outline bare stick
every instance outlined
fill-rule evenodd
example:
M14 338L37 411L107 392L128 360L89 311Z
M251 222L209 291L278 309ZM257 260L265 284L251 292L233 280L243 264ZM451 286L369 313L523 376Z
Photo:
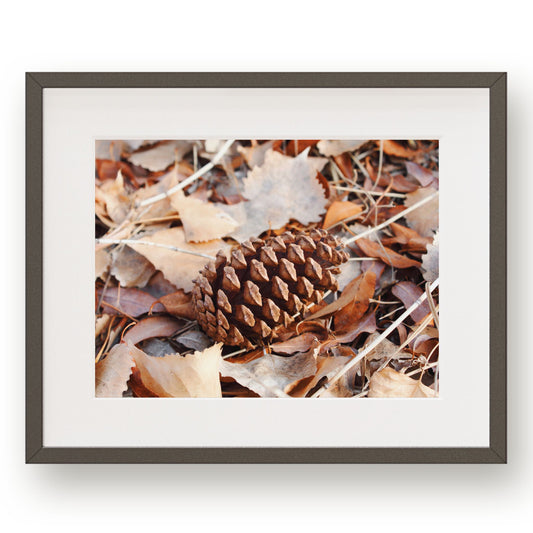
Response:
M220 160L225 154L232 144L233 144L234 140L227 140L219 151L211 161L189 177L165 192L146 199L139 203L140 207L152 204L164 199L178 191L183 189L189 185L197 179L201 177L211 170Z
M100 238L95 241L100 244L117 244L138 245L142 245L158 247L163 248L177 252L203 257L209 259L213 260L217 259L213 256L179 248L169 245L158 243L139 240L131 239L112 239Z
M381 224L377 226L370 228L366 231L351 238L343 241L345 245L356 241L359 239L364 237L389 225L393 222L403 217L407 214L417 209L423 205L427 203L433 199L438 196L439 192L435 191L434 193L421 200L405 210L390 218Z
M409 314L421 305L427 298L427 294L423 293L416 301L370 344L362 350L332 378L323 386L314 393L310 398L315 398L317 397L332 385L361 360L392 332L398 327ZM432 291L439 285L439 278L436 279L429 289Z
M397 198L405 198L406 195L402 193L386 193L378 191L369 191L361 188L355 187L335 186L333 187L339 190L350 191L356 193L365 193L369 195L376 196L383 196Z

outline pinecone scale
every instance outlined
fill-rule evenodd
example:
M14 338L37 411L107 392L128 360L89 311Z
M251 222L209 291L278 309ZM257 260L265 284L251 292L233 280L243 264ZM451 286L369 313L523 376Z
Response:
M306 233L287 232L279 236L245 241L233 249L229 258L223 252L219 252L215 261L206 265L195 282L193 298L197 319L203 330L212 338L225 344L249 348L254 343L263 344L276 339L279 329L290 325L294 320L293 316L301 311L304 305L320 301L327 290L337 290L337 282L334 276L339 271L337 266L347 260L348 256L339 240L324 230L316 230Z

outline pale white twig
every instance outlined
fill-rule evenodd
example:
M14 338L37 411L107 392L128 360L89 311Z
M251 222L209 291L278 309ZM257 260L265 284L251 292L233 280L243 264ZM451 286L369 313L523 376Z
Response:
M393 222L403 217L407 214L417 209L423 205L427 203L436 197L440 193L436 190L434 193L414 204L405 210L390 218L381 224L370 228L368 230L349 239L344 240L343 243L346 245L354 242L361 238L362 238L389 225Z
M315 398L317 397L332 385L361 360L383 340L398 327L409 314L420 306L427 298L427 294L423 293L417 300L384 331L371 343L363 349L333 377L323 386L314 393L310 398ZM431 285L430 290L433 291L439 284L439 277Z
M188 178L171 188L167 191L144 200L138 205L143 206L152 204L164 199L178 191L183 189L208 172L216 165L225 154L232 144L233 144L234 140L227 140L219 151L210 162L193 174Z
M213 256L179 248L169 245L158 243L146 241L131 239L112 239L100 238L95 241L100 244L117 244L138 245L142 245L163 248L173 251L202 257L213 260L217 259Z
M402 193L388 193L376 191L371 191L356 187L335 186L333 187L339 190L350 191L356 193L365 193L374 196L383 196L397 198L404 198L407 196Z

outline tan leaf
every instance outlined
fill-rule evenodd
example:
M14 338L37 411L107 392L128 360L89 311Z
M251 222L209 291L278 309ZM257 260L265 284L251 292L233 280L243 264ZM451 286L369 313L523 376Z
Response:
M322 158L308 158L309 148L296 157L289 157L272 150L266 153L264 164L250 171L244 181L243 195L248 201L223 207L224 211L231 215L241 226L231 234L238 242L257 235L269 229L280 229L293 218L304 224L319 221L326 204L325 191L316 178L317 172L321 170L327 160Z
M182 290L180 290L163 296L158 300L165 308L168 313L178 317L186 318L194 320L196 317L193 304L191 294L187 294Z
M138 349L131 342L127 344L139 371L142 381L145 387L160 397L169 397L180 398L185 397L208 398L221 398L221 390L219 376L219 368L221 361L221 343L216 344L201 352L196 352L183 356L179 354L170 354L163 357L156 357L150 356Z
M121 171L119 171L115 180L106 180L99 188L99 198L103 198L105 203L108 216L114 223L118 224L124 221L130 210L131 202L129 197L124 187L124 180Z
M328 209L323 225L324 229L328 229L343 220L354 217L363 211L363 207L362 205L347 201L334 201Z
M311 350L305 353L301 353L288 357L271 354L266 354L259 358L243 364L231 363L227 361L222 361L220 372L222 376L233 378L239 383L263 397L287 397L286 391L292 383L315 374L317 369L316 362L315 350Z
M380 343L365 356L367 361L382 361L389 358L394 360L408 358L412 358L411 354L402 350L399 350L399 347L387 339L383 339ZM372 333L367 339L365 343L365 347L369 345L379 337L379 333Z
M252 169L257 166L260 166L264 163L265 155L269 149L271 149L275 141L271 140L266 142L262 144L258 144L257 141L252 141L252 145L249 147L238 146L238 150L244 157L248 166Z
M374 374L370 380L368 398L411 398L415 397L422 398L436 397L435 391L424 385L418 380L413 379L388 367Z
M119 281L121 286L126 287L137 287L141 288L146 285L155 271L153 265L143 256L128 246L115 248L112 253L113 262L111 268L111 274Z
M320 140L317 145L318 150L325 156L336 156L348 151L351 152L355 150L368 141L364 140Z
M111 262L111 255L104 249L102 248L95 251L95 278L102 278L107 271Z
M135 363L131 356L127 345L122 343L114 346L110 351L106 358L97 363L95 369L95 393L97 398L117 398L122 397L122 393L127 390L127 382L132 372L132 368Z
M288 340L271 344L270 347L273 353L280 354L292 354L296 352L304 352L309 350L312 346L316 347L318 344L318 339L316 334L308 332L310 333L304 333Z
M439 276L439 232L437 231L432 244L427 245L427 253L422 256L422 264L423 276L426 281L433 283Z
M130 246L149 260L157 269L161 270L166 279L178 288L182 288L187 292L192 290L192 282L198 275L198 271L211 260L203 257L192 255L154 246L131 244ZM180 227L161 230L139 240L173 246L178 248L208 255L215 256L218 250L230 247L223 240L214 240L198 244L191 244L186 242L184 230Z
M340 272L336 277L339 286L339 290L342 291L350 282L361 274L361 261L347 261L339 266Z
M418 232L422 237L433 237L434 233L438 228L439 224L439 199L437 195L434 198L411 212L406 214L405 218L409 226ZM406 195L405 206L409 207L429 196L435 193L435 189L431 187L425 187L417 190Z
M217 208L215 204L184 195L183 191L179 191L171 196L171 205L179 213L184 229L187 242L203 242L222 237L230 233L237 228L238 222L221 209Z
M141 151L132 154L127 158L130 162L154 172L164 170L176 161L180 161L192 148L192 142L183 140L177 140L173 141L164 141L160 142L153 147L147 150Z
M170 171L159 178L158 182L151 186L138 189L135 193L134 202L139 203L147 199L160 194L165 193L186 177L179 173L176 165ZM172 206L168 197L143 208L137 216L139 220L144 220L167 216L176 212Z

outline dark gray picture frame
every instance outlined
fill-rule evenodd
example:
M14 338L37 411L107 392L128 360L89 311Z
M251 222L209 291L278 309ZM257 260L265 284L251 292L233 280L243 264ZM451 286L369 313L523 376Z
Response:
M507 73L195 73L46 73L26 73L26 348L26 463L503 463L507 462L506 421L506 101ZM48 88L235 88L488 88L490 93L490 404L490 445L485 448L300 448L209 448L53 448L43 446L43 232L43 90Z

